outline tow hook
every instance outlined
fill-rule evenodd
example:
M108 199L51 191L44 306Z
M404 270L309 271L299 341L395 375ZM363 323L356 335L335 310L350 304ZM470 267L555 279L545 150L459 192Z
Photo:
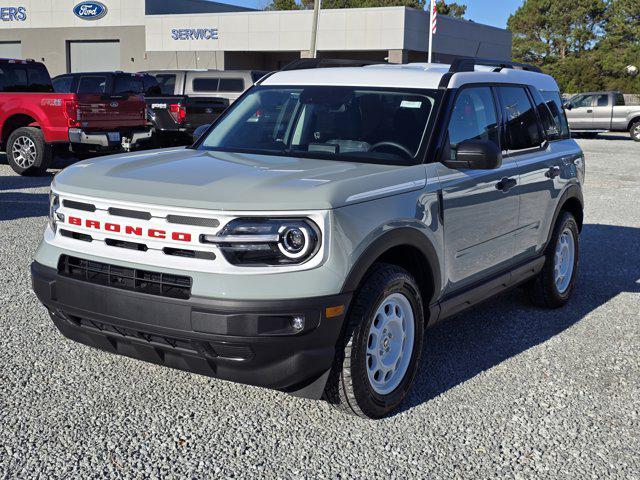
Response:
M122 148L125 152L130 152L131 150L132 145L131 143L131 139L124 137L123 136L121 144Z

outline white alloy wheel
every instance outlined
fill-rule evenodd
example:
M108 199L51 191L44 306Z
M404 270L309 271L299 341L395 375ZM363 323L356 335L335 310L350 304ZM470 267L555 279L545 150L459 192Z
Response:
M560 294L564 294L569 287L573 274L575 255L575 241L572 230L567 227L562 232L558 239L556 246L554 262L554 279L557 290Z
M379 395L386 395L392 392L400 385L406 374L412 357L414 343L415 327L414 313L410 302L407 297L400 293L393 293L385 298L378 307L368 333L366 356L366 363L368 378L372 389Z

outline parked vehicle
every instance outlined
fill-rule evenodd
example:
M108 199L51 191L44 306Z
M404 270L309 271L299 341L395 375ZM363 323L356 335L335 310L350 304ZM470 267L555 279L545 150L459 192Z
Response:
M630 132L631 138L640 143L640 105L626 105L624 95L619 92L610 91L606 92L592 92L575 95L565 105L566 111L571 131L583 136L595 136L599 133L611 131L623 131Z
M32 265L33 287L60 331L73 340L109 351L192 372L275 389L310 398L324 398L346 412L377 419L397 408L411 387L420 363L425 328L520 284L536 304L554 309L567 303L575 286L583 212L584 157L578 145L569 136L556 81L533 67L519 64L461 59L450 66L419 64L297 70L297 63L260 81L217 120L191 148L116 156L62 171L52 182L50 222Z
M155 76L160 85L161 95L148 96L146 100L150 119L156 128L158 143L163 146L172 145L185 145L193 143L193 133L200 126L212 123L228 106L232 102L259 78L264 75L264 72L250 71L205 71L175 70L173 71L152 71L148 73Z
M49 73L43 64L34 61L1 59L0 64L0 143L7 153L8 162L15 171L22 175L37 175L45 172L51 161L53 149L71 145L75 148L88 146L114 150L133 145L151 136L151 130L146 121L144 100L137 96L125 96L115 99L97 94L55 93Z

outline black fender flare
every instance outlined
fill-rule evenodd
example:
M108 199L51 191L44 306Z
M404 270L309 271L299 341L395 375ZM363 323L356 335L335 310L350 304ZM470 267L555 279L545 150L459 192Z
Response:
M584 201L582 191L580 185L574 183L565 189L560 198L556 206L551 225L548 234L544 249L545 249L551 240L552 235L560 213L564 208L567 202L571 199L576 199L581 206L581 209L584 209ZM579 228L583 228L581 224Z
M368 270L382 254L395 247L406 245L414 248L421 252L429 266L434 293L431 299L423 299L428 306L432 304L439 298L441 287L441 277L440 266L436 250L427 236L416 228L408 227L400 227L385 233L372 242L360 256L350 271L340 293L350 293L356 291Z

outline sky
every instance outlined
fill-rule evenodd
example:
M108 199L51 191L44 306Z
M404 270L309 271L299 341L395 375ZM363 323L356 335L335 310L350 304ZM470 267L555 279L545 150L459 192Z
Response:
M458 3L462 3L467 5L467 13L465 18L480 23L491 25L505 29L508 17L525 1L523 0L458 0ZM228 3L253 8L263 8L268 2L268 0L217 0L223 3Z

